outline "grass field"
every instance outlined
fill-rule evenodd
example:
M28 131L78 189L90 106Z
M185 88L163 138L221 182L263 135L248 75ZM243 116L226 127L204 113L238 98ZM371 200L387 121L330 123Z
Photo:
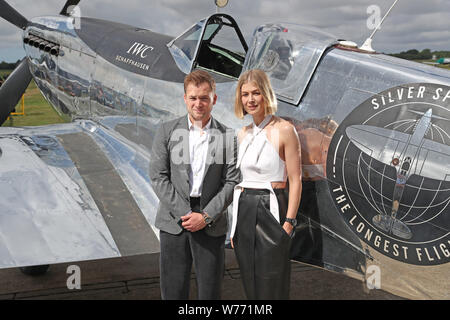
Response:
M450 70L450 64L438 64L433 66L441 68L445 69ZM425 63L426 62L437 62L434 60L417 60L417 62Z
M35 126L59 123L63 123L65 122L45 99L40 92L33 80L32 80L26 91L24 96L25 106L25 115L12 115L2 126ZM0 70L0 76L3 77L11 72L10 70ZM16 107L16 112L22 112L21 100Z

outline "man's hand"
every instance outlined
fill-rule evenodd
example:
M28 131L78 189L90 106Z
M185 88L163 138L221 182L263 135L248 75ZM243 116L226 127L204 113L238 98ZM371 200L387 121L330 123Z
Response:
M200 230L206 227L206 223L205 222L202 214L197 212L193 212L189 214L181 217L182 223L182 227L187 230L191 232L195 232Z

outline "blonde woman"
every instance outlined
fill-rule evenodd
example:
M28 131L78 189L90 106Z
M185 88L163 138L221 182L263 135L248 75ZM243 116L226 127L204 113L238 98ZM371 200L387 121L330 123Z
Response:
M235 103L235 115L240 118L247 114L251 115L253 123L241 129L238 134L239 148L237 165L241 170L242 182L235 187L233 203L233 220L231 234L232 243L239 265L245 291L248 299L289 299L290 265L289 256L291 236L296 224L296 218L301 196L301 149L296 130L292 124L274 115L277 109L276 98L267 75L262 70L249 70L241 75L237 85Z

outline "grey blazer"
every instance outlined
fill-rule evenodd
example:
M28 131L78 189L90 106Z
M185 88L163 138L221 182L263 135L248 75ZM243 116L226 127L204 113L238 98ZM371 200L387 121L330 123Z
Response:
M180 217L190 212L189 175L191 169L189 151L189 135L187 115L180 118L161 124L155 136L151 153L150 167L149 171L153 189L160 200L156 218L155 225L159 229L172 234L179 234L183 229L179 223ZM200 203L201 209L213 219L213 223L205 228L206 233L211 236L220 236L227 233L227 208L232 201L234 186L240 181L240 171L236 168L237 146L234 131L212 118L205 172L203 179L202 192Z

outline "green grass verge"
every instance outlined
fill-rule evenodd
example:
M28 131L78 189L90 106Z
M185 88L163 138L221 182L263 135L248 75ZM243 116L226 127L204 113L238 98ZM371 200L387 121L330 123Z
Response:
M434 65L431 66L433 66L445 69L450 70L450 64L438 64ZM416 60L414 61L422 63L429 62L435 63L437 61L433 60Z
M25 115L13 115L9 117L9 119L4 122L2 126L12 126L16 127L23 126L36 126L60 123L66 123L53 108L42 95L33 80L32 80L26 91L24 96L25 106ZM0 70L0 76L3 77L11 72L11 70ZM16 108L16 112L22 112L22 103L20 100Z

